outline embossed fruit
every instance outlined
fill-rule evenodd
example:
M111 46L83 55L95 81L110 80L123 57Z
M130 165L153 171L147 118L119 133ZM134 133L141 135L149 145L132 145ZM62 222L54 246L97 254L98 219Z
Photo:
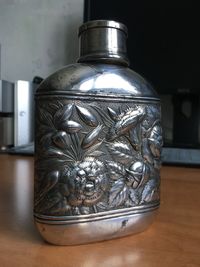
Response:
M69 203L73 206L77 206L84 205L88 206L95 205L103 196L105 191L108 187L108 175L105 167L103 162L92 157L90 157L81 162L75 163L73 167L68 171L66 178L66 182L68 186L70 193L68 199Z

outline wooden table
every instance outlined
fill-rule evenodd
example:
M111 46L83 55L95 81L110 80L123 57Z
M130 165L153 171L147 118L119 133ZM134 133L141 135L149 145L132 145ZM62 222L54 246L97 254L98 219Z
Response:
M45 243L40 237L34 227L32 214L33 192L33 158L5 155L0 155L0 266L3 267L33 267L66 267L117 267L122 266L157 267L177 267L181 266L192 267L200 266L200 169L196 168L166 167L162 167L161 207L158 215L153 225L146 231L140 234L114 240L92 244L79 246L55 246Z

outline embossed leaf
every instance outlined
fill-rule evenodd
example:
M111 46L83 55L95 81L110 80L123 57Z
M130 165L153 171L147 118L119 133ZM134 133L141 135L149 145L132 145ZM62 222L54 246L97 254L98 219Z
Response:
M52 111L54 113L59 109L63 107L63 104L59 101L54 101L56 102L51 102L49 103L49 107Z
M117 180L113 185L110 191L109 200L109 206L112 207L117 207L123 204L127 198L128 194L128 189L123 180Z
M51 214L59 216L66 215L70 215L71 213L71 208L69 204L68 206L67 200L64 198L60 199L53 207L52 206L50 211L51 213Z
M161 155L161 146L160 144L157 140L150 138L148 140L151 151L153 155L157 158L159 158Z
M100 151L96 150L96 151L89 153L90 154L86 156L95 157L99 157L104 155L106 154L102 151Z
M99 142L90 147L85 151L84 155L87 156L91 156L93 152L94 154L95 150L96 152L97 150L101 145L103 141L103 140Z
M67 156L63 153L64 152L60 150L52 147L51 147L46 151L46 155L50 157L53 157L61 159L65 159L66 157Z
M108 127L112 127L111 126L113 123L113 121L107 113L108 112L105 112L102 108L97 105L93 103L93 104L90 105L98 114L101 118L103 123Z
M132 160L133 160L134 154L133 148L132 151L128 144L120 142L115 142L108 145L107 146L110 153L112 155L119 161L122 163L127 163Z
M143 158L151 164L153 164L153 159L152 154L149 147L148 140L146 137L143 141L142 148L142 150Z
M70 192L67 184L62 182L60 182L59 185L59 190L62 195L67 197L68 195L69 197Z
M69 143L69 138L66 132L62 131L57 132L53 137L52 135L52 139L54 143L54 144L60 148L64 149L65 148L69 145L70 141Z
M52 120L53 119L51 114L46 110L40 107L38 110L38 115L39 121L43 124L47 126L55 128L54 127Z
M106 165L109 171L110 177L110 178L114 180L117 180L125 174L125 169L123 165L119 163L112 161L107 161Z
M139 106L137 110L131 109L129 109L123 113L123 116L117 122L113 124L112 128L110 130L110 135L108 135L108 138L112 140L113 140L113 137L112 135L113 133L117 136L114 136L114 138L118 137L124 134L125 133L127 133L132 129L137 126L140 121L144 118L145 113L145 109Z
M57 183L59 178L59 171L52 171L48 173L47 174L44 178L40 186L41 189L42 187L42 191L41 193L37 195L37 199L35 200L36 204L40 202L43 198L46 193L52 189Z
M96 142L103 127L103 125L98 125L98 126L87 134L84 138L81 145L83 149L87 148L91 146Z
M36 208L36 211L41 212L47 212L51 211L51 208L55 205L60 201L61 201L62 197L62 195L58 192L55 194L51 194L47 193L44 199L39 204Z
M39 136L43 136L49 133L52 133L52 130L54 131L54 127L53 130L52 127L51 127L47 125L41 124L43 125L39 124L38 123L38 127L39 131L36 132L36 135Z
M154 195L157 191L157 196L158 194L158 187L157 182L153 179L152 179L148 181L145 186L142 193L141 201L144 202L148 202L153 201L155 196Z
M98 124L97 118L87 109L83 107L77 106L76 105L77 111L81 119L88 125L92 127L96 127Z
M61 108L55 113L54 118L54 124L58 126L59 128L60 123L62 123L70 118L72 114L73 109L73 105L71 104L67 104L69 105L66 105Z
M99 209L101 211L107 210L108 208L108 203L106 202L100 202L96 204L97 209Z
M139 204L139 196L138 191L137 191L133 189L129 189L129 197L131 201L132 206L133 205L135 205Z
M51 141L52 133L49 133L44 135L39 139L39 147L42 149L48 149L52 144L52 139Z
M130 130L130 140L132 144L135 148L136 150L140 150L141 144L141 129L140 125L137 125L136 127Z
M81 148L80 141L80 140L77 134L78 133L74 133L73 135L73 133L70 135L72 144L74 149L75 149L76 153L75 152L76 155L81 153L80 146Z
M84 215L90 214L90 208L86 206L82 206L81 208L80 206L80 210L81 214L86 214Z
M65 132L72 134L70 133L75 133L79 132L82 128L82 126L78 123L74 121L67 121L63 122L60 126L60 129L64 131L67 131Z
M107 109L110 116L113 120L116 120L118 116L118 115L112 108L108 107Z

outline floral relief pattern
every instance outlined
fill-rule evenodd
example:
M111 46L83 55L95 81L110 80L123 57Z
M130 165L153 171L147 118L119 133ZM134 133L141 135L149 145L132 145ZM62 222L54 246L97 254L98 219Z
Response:
M155 104L147 105L133 103L129 106L124 104L119 107L112 102L108 108L105 104L87 103L83 104L78 101L70 102L56 100L50 103L43 101L37 106L36 135L35 188L35 212L47 215L75 215L88 214L142 205L159 201L159 178L160 158L162 143L162 130L160 124L160 113L159 106Z

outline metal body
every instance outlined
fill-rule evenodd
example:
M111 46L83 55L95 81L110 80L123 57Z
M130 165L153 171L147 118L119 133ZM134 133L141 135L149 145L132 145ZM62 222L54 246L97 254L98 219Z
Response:
M159 192L160 178L159 174L162 139L162 132L160 124L160 103L157 95L149 84L139 75L127 67L128 63L124 42L127 34L125 26L117 22L105 21L94 21L84 24L80 29L80 35L81 45L79 63L65 67L49 77L41 84L36 93L36 123L35 190L34 211L35 221L39 231L45 240L54 244L63 245L80 244L115 238L142 231L151 224L159 205ZM91 37L96 40L90 42Z

